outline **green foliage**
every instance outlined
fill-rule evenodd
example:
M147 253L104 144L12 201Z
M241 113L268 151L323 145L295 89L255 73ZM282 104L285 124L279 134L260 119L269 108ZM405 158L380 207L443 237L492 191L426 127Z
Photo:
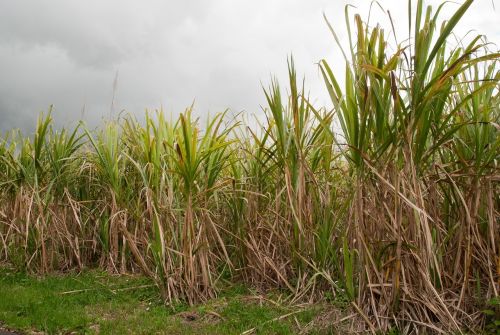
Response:
M403 329L397 322L421 316L417 328L438 321L447 333L472 324L478 309L467 301L492 294L498 276L493 265L498 258L498 154L500 147L499 52L492 52L484 37L474 36L453 45L453 30L473 2L466 0L451 13L442 4L435 10L421 1L409 2L409 40L391 46L390 35L379 25L371 26L357 14L352 21L346 6L348 45L342 46L333 26L326 21L345 58L345 78L325 59L318 65L333 107L317 107L308 99L305 81L299 81L292 57L288 62L288 80L285 86L274 78L264 92L263 118L250 122L241 114L230 119L227 111L208 118L205 125L193 115L193 105L172 121L161 111L147 112L143 123L128 115L104 124L102 128L90 130L81 124L71 129L53 129L51 111L40 115L33 136L13 130L0 139L0 259L35 274L97 267L113 273L143 273L155 283L165 303L194 305L217 297L222 280L243 282L262 289L285 289L293 302L331 295L351 304L370 328ZM161 314L140 332L149 332L164 318ZM248 315L248 320L270 318L272 313L268 315ZM77 319L66 322L77 327L88 321ZM246 308L234 302L227 311Z
M485 331L491 334L500 334L500 299L497 297L494 298L489 300L486 304L486 309L483 310L483 314L486 316L485 327L484 326Z

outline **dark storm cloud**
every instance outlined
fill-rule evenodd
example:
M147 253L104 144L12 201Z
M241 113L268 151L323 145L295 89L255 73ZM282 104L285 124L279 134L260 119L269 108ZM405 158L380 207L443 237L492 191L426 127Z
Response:
M272 73L283 79L286 74L286 57L293 52L299 73L306 75L308 87L321 105L327 100L315 63L325 56L338 68L342 69L344 65L322 18L322 11L326 13L334 25L339 26L341 39L345 42L343 9L347 1L322 0L236 1L232 0L174 1L91 0L87 1L43 0L15 1L0 0L0 132L15 127L32 130L40 111L56 105L53 113L57 125L69 124L82 117L92 125L119 112L123 109L140 116L146 108L153 109L162 107L168 112L178 113L195 101L197 113L201 115L212 114L229 107L235 112L245 110L250 113L257 113L263 100L261 83L267 84ZM498 12L494 12L489 1L483 0L474 5L461 31L472 29L487 34L494 41L499 41ZM406 9L398 0L381 1L383 6L390 8L397 23L405 30ZM369 1L348 1L358 5L360 11L366 13L369 8ZM374 11L372 22L378 20L388 23L381 11ZM118 79L115 93L112 84L118 73ZM114 96L114 111L110 108Z

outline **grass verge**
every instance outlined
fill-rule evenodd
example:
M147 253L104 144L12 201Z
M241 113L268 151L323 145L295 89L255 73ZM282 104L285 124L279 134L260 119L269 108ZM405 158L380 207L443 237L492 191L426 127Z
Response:
M290 307L279 303L279 295L264 296L253 293L242 287L234 286L224 290L222 294L202 305L191 307L186 305L166 306L162 303L158 290L149 279L140 276L112 275L98 271L52 275L41 278L14 271L3 267L0 271L0 328L12 329L19 333L54 334L240 334L248 331L247 334L327 334L331 332L325 327L312 327L313 323L326 311L326 306L314 305Z

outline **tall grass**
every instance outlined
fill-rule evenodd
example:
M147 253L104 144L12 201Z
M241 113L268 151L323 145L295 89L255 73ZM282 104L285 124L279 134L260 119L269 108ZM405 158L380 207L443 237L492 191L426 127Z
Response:
M482 326L481 308L486 300L498 296L500 269L498 225L499 209L498 166L500 109L498 53L490 52L481 37L472 38L470 44L450 48L450 35L473 1L465 1L445 23L438 20L442 6L434 13L419 0L410 25L412 40L390 51L387 33L379 26L369 27L358 15L354 16L354 29L348 26L350 44L341 51L346 55L345 78L339 78L326 59L320 62L320 70L333 105L331 110L312 105L307 96L305 82L298 80L293 60L289 59L287 93L276 79L264 91L266 120L253 128L221 112L202 126L189 107L177 120L169 121L161 110L147 115L143 124L128 116L106 124L94 132L81 125L71 130L53 130L50 112L40 117L33 137L10 131L0 143L0 258L36 273L87 267L105 267L111 272L141 271L156 281L167 304L180 300L193 304L212 298L227 280L239 281L264 289L278 288L288 290L292 301L321 298L327 292L348 300L364 322L359 329L449 331Z
M479 203L484 203L483 211L491 216L498 210L492 200L486 205L480 194L491 194L480 190L480 184L488 185L497 172L498 144L497 114L498 102L498 54L485 52L479 36L467 45L448 50L447 42L454 27L472 3L467 0L439 30L438 14L443 5L433 14L430 6L424 13L423 4L419 0L413 24L414 42L410 47L402 46L390 57L387 53L383 30L378 27L371 29L355 16L356 31L351 38L350 53L352 57L346 67L345 89L340 88L339 81L326 61L321 61L321 71L336 109L348 147L345 154L356 180L350 224L353 228L351 244L360 254L358 265L359 291L357 303L364 306L367 313L377 315L377 326L384 329L395 311L401 312L405 319L425 320L430 323L437 317L441 323L458 327L456 317L466 318L470 307L465 297L474 295L474 290L497 296L498 290L491 260L496 257L494 230L498 230L494 218L480 220ZM460 287L459 293L439 294L445 288ZM478 220L483 222L483 234L479 233ZM419 296L419 305L407 298ZM461 151L466 147L476 152L467 154ZM481 113L477 109L481 100Z

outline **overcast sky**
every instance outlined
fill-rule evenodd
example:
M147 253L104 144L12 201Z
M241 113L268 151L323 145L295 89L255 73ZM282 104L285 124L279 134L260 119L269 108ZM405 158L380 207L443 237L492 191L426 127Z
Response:
M33 129L37 115L51 104L55 106L53 114L58 126L83 118L92 126L124 109L138 116L144 115L144 110L162 107L169 113L178 113L194 101L196 113L201 116L218 112L228 108L235 112L259 113L263 98L261 83L267 85L272 74L285 80L287 55L293 53L299 74L305 75L308 88L318 104L329 103L315 64L323 57L342 68L340 54L322 17L323 11L345 41L344 7L347 3L357 6L350 11L367 14L371 1L367 0L251 0L185 0L181 1L93 0L80 1L62 0L0 0L0 132L16 127L29 131ZM500 5L491 0L476 0L458 29L459 35L471 30L485 35L498 46L500 42ZM407 2L402 0L379 0L380 4L391 12L397 26L399 40L403 41L407 35ZM379 22L390 28L387 17L378 7L372 11L371 23ZM449 16L458 5L450 3L442 18ZM114 91L114 114L111 109ZM426 1L434 6L439 1Z

